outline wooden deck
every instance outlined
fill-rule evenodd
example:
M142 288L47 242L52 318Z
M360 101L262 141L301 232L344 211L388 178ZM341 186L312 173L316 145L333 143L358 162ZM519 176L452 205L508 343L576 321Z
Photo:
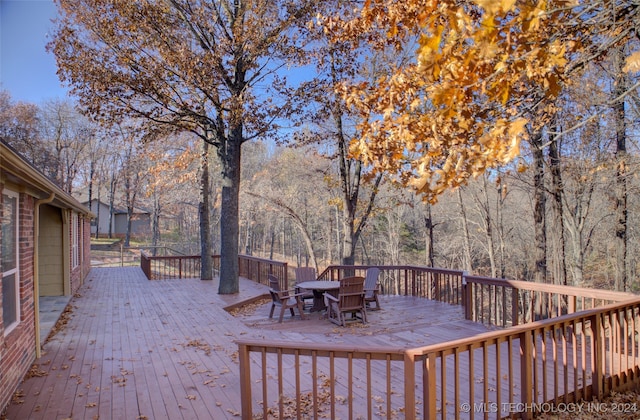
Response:
M409 297L381 297L383 310L369 312L369 324L355 324L346 328L338 327L312 313L309 320L292 319L287 312L283 324L268 318L270 303L255 304L233 315L222 308L264 294L267 287L241 279L239 296L222 296L217 294L217 281L204 281L192 279L147 281L140 268L94 268L80 291L70 302L73 310L66 326L49 339L30 377L22 383L6 413L6 419L212 419L233 418L240 415L239 373L236 338L250 338L325 343L356 343L360 346L375 346L414 347L466 337L488 331L483 325L464 320L462 307Z

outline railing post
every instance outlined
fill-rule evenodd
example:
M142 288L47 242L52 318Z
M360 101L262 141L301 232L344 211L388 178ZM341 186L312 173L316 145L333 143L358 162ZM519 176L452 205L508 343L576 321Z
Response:
M574 297L569 297L568 308L568 313L571 314L575 313L576 312L577 304L577 296L572 296Z
M251 420L253 416L252 409L251 380L250 355L247 345L242 344L238 344L239 349L239 360L241 404L241 412L243 420Z
M284 262L283 265L283 276L285 280L285 284L289 285L288 272L288 263Z
M464 311L466 320L472 320L472 285L468 284L465 276L463 275L462 285L463 293L464 298L463 299Z
M141 268L148 280L151 280L150 260L146 255L142 249L140 252L141 260L140 258L141 264Z
M604 393L605 353L605 341L606 339L603 333L604 329L603 322L604 317L603 314L597 314L590 320L593 337L592 338L593 363L592 386L593 397L601 402Z
M533 399L533 356L533 331L525 331L520 334L520 365L521 387L521 403L526 408L522 414L522 418L529 419L533 417L528 408L532 407Z
M404 354L404 386L405 420L415 420L415 413L416 401L415 390L416 388L415 383L416 379L415 370L415 356L407 350ZM427 401L424 402L425 408L425 418L435 418L435 407L431 407L427 405ZM434 416L427 415L430 408L433 408L433 412ZM434 403L435 401L435 386L434 388ZM424 380L428 383L428 378Z
M437 358L435 354L432 353L427 355L424 361L423 383L424 407L424 418L429 419L436 418L438 410L437 401L437 379L436 364ZM442 405L447 404L444 401ZM408 412L408 408L404 411ZM414 359L414 365L416 363Z
M512 304L511 302L512 310L512 326L516 326L519 325L519 293L517 288L512 288Z

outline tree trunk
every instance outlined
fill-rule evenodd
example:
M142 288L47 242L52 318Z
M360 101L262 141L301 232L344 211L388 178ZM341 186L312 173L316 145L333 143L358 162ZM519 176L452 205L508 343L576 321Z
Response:
M239 263L238 259L239 231L239 196L240 176L241 148L243 137L241 123L231 129L229 138L217 149L222 168L221 219L220 227L221 247L220 277L219 294L233 294L239 292Z
M116 183L115 170L111 178L109 196L109 209L108 238L112 239L113 235L113 230L114 216L113 218L114 210L115 192L117 181Z
M505 238L506 238L505 228L503 214L504 216L504 204L508 193L507 190L507 186L503 180L500 184L497 189L498 196L496 202L496 222L498 234L500 258L498 278L506 278L506 264L507 254Z
M125 196L127 211L127 223L124 246L129 247L130 245L132 224L133 214L134 212L137 194L137 190L139 183L139 175L136 173L133 177L133 182L131 173L132 169L129 161L126 174L125 183Z
M269 255L269 259L273 260L274 256L275 238L276 240L275 226L272 226L271 229L270 248Z
M95 239L99 239L100 229L100 216L101 190L102 190L101 186L101 182L99 180L98 185L98 192L96 209L95 228ZM90 200L89 204L89 208L92 209L91 206L92 206L92 202Z
M90 163L89 174L88 195L88 205L91 211L92 200L93 196L93 181L95 174L95 163L93 159L91 159L89 165Z
M333 261L333 246L335 246L333 242L333 220L331 212L332 208L328 206L327 211L327 219L328 223L324 224L327 230L325 235L327 239L326 253L323 258L328 265L331 265Z
M493 226L488 192L487 177L486 172L483 176L482 195L482 201L479 206L481 211L484 224L487 246L486 244L490 263L491 277L495 278L497 275L497 269L495 253Z
M546 226L546 196L544 184L544 166L543 143L542 133L539 131L532 136L531 140L534 162L533 161L534 173L534 271L534 281L540 283L547 283L547 264L546 253L547 249Z
M210 216L209 218L210 206L209 173L209 151L208 153L209 144L202 141L202 148L201 152L199 182L199 202L198 206L199 216L200 243L201 267L201 272L200 276L202 280L213 280L212 250L211 241Z
M629 291L627 268L627 190L627 164L625 106L625 99L618 99L613 106L616 135L616 150L615 154L616 162L615 210L616 216L615 238L616 260L616 266L615 289L621 291ZM613 98L620 98L626 90L626 78L622 68L624 61L624 54L622 48L618 48L614 53L614 66L615 76Z
M343 239L341 265L354 265L355 259L355 252L356 244L358 239L355 232L353 214L349 210L345 209L343 212L343 230L344 234Z
M550 142L548 150L551 179L551 185L552 207L554 219L552 232L556 250L556 262L557 272L553 283L564 285L568 285L567 277L566 258L566 242L564 232L563 190L564 189L560 164L560 137L554 136ZM553 128L559 133L559 126Z
M472 269L471 256L470 236L469 231L467 218L461 191L461 187L456 189L461 219L463 231L463 270L470 273Z
M434 259L435 261L434 252L434 230L435 226L433 222L431 204L427 204L426 215L423 216L425 224L426 234L425 242L427 265L431 267L435 266Z
M367 200L361 200L360 193L361 188L362 164L360 161L350 161L341 171L343 194L343 234L342 265L354 265L355 261L355 252L357 244L371 214L380 184L382 181L382 174L378 175L371 186L371 191ZM358 207L358 203L364 201L367 207L359 214L358 222L356 225L356 214ZM351 164L356 164L351 175L350 168ZM346 162L346 152L342 160Z
M341 239L340 221L339 208L338 206L334 206L335 211L336 233L336 244L338 253L337 256L338 257L342 258L343 253L342 249L344 245L343 241Z
M160 241L160 226L159 226L161 210L161 204L156 190L154 188L153 195L153 201L152 224L152 255L157 255L157 248Z
M131 234L132 223L133 213L133 207L129 206L127 209L127 225L124 244L125 248L130 246Z

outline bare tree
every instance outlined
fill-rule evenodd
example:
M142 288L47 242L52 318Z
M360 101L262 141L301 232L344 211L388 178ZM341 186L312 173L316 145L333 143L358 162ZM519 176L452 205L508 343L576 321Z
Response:
M287 82L278 71L285 65L296 65L304 55L300 41L310 14L318 4L314 1L206 1L196 3L184 0L173 0L166 2L114 2L106 0L60 0L61 19L50 47L55 53L62 80L70 84L83 109L99 120L110 123L124 115L145 119L150 127L149 134L153 139L151 128L165 132L191 131L205 143L214 147L221 166L222 187L221 200L221 258L219 294L235 293L239 290L238 267L239 200L241 149L244 142L275 132L278 118L286 118L291 109L289 102L291 95ZM201 178L201 235L202 279L212 279L210 259L209 205L205 178ZM201 176L206 177L208 172L203 160ZM203 146L202 159L208 157L207 146Z

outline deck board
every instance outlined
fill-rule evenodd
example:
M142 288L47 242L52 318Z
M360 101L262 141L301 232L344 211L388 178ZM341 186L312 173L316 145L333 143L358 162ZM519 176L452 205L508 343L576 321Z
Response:
M463 320L462 308L416 298L382 296L382 311L368 311L369 323L339 327L313 313L306 321L286 314L283 324L268 318L270 303L256 305L253 312L233 316L223 309L226 305L263 295L267 287L241 279L239 295L223 296L217 294L218 281L202 281L197 279L148 281L138 267L94 268L79 292L70 302L73 308L68 324L45 343L42 356L36 363L49 375L26 379L19 387L25 394L22 404L9 404L6 419L91 419L143 418L198 419L235 418L240 411L239 374L236 339L243 338L380 346L411 347L426 345L486 332L485 326ZM402 389L400 381L392 383L395 390ZM357 386L358 394L366 395L366 390Z

